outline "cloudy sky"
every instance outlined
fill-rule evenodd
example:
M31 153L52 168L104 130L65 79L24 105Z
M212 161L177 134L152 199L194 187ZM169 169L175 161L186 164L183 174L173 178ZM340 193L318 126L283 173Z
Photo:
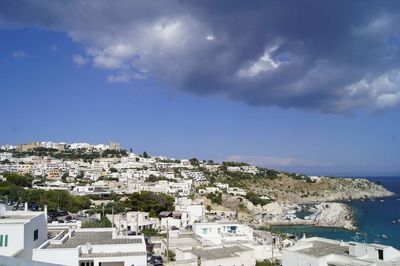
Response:
M70 1L5 0L0 2L0 79L1 105L0 143L17 143L37 140L106 142L114 140L139 152L145 150L152 154L164 154L178 158L195 156L204 159L247 161L258 165L308 173L350 175L400 174L400 55L400 1L222 1Z

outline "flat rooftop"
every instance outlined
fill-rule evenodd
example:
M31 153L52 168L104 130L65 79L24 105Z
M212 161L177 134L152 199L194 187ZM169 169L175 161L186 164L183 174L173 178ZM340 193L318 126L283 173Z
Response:
M242 252L247 251L253 250L252 249L242 246L234 245L236 246L223 247L219 248L205 249L194 249L190 252L192 253L199 257L200 257L205 260L210 260L226 258L240 256L234 253Z
M316 240L308 243L312 243L312 247L310 247L302 249L296 250L299 252L316 257L321 257L326 256L330 254L334 254L348 256L349 254L349 247L347 246L342 246L337 244L331 243Z
M71 237L67 239L64 243L60 244L51 244L46 247L47 249L58 248L75 248L78 246L86 245L86 243L90 243L92 245L99 245L122 244L138 244L142 243L142 238L112 238L112 232L100 232L96 231L86 232L80 232L78 231Z
M91 258L108 257L118 257L137 256L146 256L147 254L147 252L117 252L113 253L100 253L82 254L81 253L80 258Z
M4 215L0 216L0 224L15 223L25 223L33 219L34 218L43 214L43 212L35 212L27 211L29 212L21 211L7 211Z

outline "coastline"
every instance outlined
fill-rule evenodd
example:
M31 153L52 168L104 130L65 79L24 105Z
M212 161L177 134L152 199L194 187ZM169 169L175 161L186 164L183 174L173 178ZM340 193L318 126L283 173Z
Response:
M310 217L309 219L293 218L295 219L284 219L285 215L283 208L279 215L281 218L268 221L267 224L271 226L287 226L306 225L310 225L318 227L333 228L339 228L349 230L357 230L355 218L353 209L345 203L331 202L318 202L320 203L315 203L314 207L316 210Z
M300 223L283 224L271 225L270 230L280 233L285 233L295 235L305 234L308 236L316 236L347 241L354 241L358 236L362 241L366 241L388 245L398 248L400 248L400 208L400 176L398 177L377 177L371 178L371 182L377 181L381 181L383 186L387 189L393 192L393 196L360 198L356 199L345 199L336 202L342 203L348 206L351 213L354 224L357 228L356 231L352 230L347 230L336 226L331 227L320 225Z

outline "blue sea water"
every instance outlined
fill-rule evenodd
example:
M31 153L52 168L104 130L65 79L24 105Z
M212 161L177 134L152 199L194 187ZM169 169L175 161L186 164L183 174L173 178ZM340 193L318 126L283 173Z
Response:
M317 236L350 241L365 241L371 243L379 243L393 246L400 249L400 177L369 177L368 179L374 182L378 181L389 190L397 194L396 196L387 198L373 200L360 200L345 202L354 209L358 230L352 231L330 228L320 228L312 226L283 226L275 227L277 231L299 234L305 233L308 236Z

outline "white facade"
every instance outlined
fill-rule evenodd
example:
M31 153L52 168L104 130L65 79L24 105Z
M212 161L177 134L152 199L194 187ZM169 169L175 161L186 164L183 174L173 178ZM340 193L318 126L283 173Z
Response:
M181 248L176 250L176 258L177 262L186 263L185 265L195 266L199 265L206 266L255 266L254 250L241 245L230 245L228 246L219 246L203 248L197 248L191 249ZM176 265L182 265L181 263Z
M107 215L107 217L110 221L114 221L114 226L121 231L130 231L137 232L146 229L157 229L158 225L158 218L150 218L148 212L128 212L125 214L119 214L111 215Z
M187 212L173 212L173 216L171 217L167 217L161 218L160 223L160 228L163 230L167 230L168 227L170 229L174 227L177 228L186 228L189 224L190 226L190 214Z
M7 256L11 256L30 260L32 257L32 249L38 247L46 241L47 241L47 222L44 213L40 212L11 211L6 213L0 220L0 255Z
M73 229L62 235L57 239L55 238L46 242L41 246L33 251L33 260L50 263L72 266L81 265L84 263L84 265L105 266L132 266L147 266L147 254L145 241L143 236L117 236L113 230L109 228L95 228L93 229Z
M189 224L191 225L195 222L201 222L203 221L204 211L204 205L200 202L195 202L190 199L186 198L177 198L175 202L175 210L177 211L181 211L188 212L189 214L190 220Z
M400 265L400 251L389 246L374 244L368 244L352 242L347 243L323 238L314 237L300 240L293 246L283 250L282 259L282 266L337 266L348 265L369 266Z
M241 188L235 187L231 187L227 189L227 193L230 194L243 196L246 196L247 193L246 190L245 190Z
M225 222L219 223L197 223L193 224L193 231L196 236L204 244L220 244L225 241L236 241L240 240L253 241L253 229L246 225L242 224Z
M12 153L0 153L0 161L11 160L12 158Z

